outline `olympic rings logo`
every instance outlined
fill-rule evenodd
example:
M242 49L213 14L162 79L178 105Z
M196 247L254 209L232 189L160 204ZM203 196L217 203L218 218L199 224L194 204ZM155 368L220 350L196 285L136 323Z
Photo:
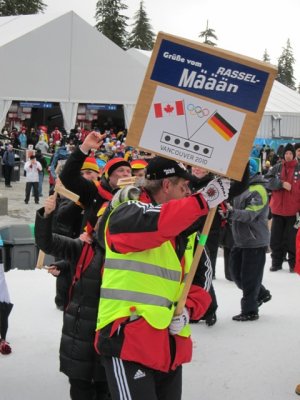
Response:
M196 106L193 104L188 104L187 107L187 109L190 113L190 115L195 116L195 114L198 118L202 118L205 117L209 115L209 111L207 108L203 108L200 106Z

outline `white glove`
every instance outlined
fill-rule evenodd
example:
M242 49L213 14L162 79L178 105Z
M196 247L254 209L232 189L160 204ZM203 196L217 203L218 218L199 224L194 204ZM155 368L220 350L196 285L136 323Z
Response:
M180 315L176 316L173 317L171 322L169 326L169 330L171 335L175 335L181 332L181 331L189 322L189 315L187 310L185 306L183 310L183 311Z
M215 207L222 202L227 199L229 192L230 184L230 180L227 178L216 178L211 181L206 187L198 191L200 192L206 201L210 209Z
M120 204L129 200L138 200L140 193L140 189L134 186L130 185L128 185L121 189L116 192L111 201L112 208L116 208Z

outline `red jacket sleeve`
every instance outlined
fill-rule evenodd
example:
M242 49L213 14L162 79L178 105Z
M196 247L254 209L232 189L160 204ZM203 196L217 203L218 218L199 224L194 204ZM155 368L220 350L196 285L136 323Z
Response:
M199 286L195 285L191 285L191 286L186 303L186 307L189 309L190 313L190 318L194 320L199 320L206 312L211 302L211 297L209 293L205 290Z

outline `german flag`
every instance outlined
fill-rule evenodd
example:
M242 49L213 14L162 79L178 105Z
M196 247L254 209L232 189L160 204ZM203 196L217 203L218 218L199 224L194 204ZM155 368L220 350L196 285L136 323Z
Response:
M229 141L237 132L237 130L217 112L215 112L209 119L208 121L207 121L209 125L219 133L225 140Z

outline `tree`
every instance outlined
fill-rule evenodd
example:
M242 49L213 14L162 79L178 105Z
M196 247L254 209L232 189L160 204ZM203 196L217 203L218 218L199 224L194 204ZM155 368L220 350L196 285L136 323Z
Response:
M97 24L96 23L96 28L108 38L119 46L124 49L126 48L127 34L126 30L128 17L121 14L121 10L126 10L128 7L119 0L98 0L96 7L96 12L95 16Z
M212 39L218 40L218 39L215 33L215 30L208 27L208 20L207 22L206 29L200 33L198 37L203 38L204 38L203 44L204 43L212 46L216 46L216 43L211 40Z
M270 63L271 59L270 61L270 57L267 51L267 49L265 49L263 56L263 61L269 63Z
M129 36L127 45L129 49L132 47L144 50L152 50L154 42L155 34L154 34L146 12L144 8L143 0L140 3L139 10L135 13L134 18L133 28Z
M286 86L294 90L296 89L295 86L295 79L293 75L294 73L293 64L294 66L295 60L293 55L293 51L290 42L288 38L286 45L286 46L283 50L281 55L278 60L278 73L277 80Z
M45 10L47 6L43 1L39 0L0 0L0 16L24 15L35 14L39 13L39 12L43 13Z

